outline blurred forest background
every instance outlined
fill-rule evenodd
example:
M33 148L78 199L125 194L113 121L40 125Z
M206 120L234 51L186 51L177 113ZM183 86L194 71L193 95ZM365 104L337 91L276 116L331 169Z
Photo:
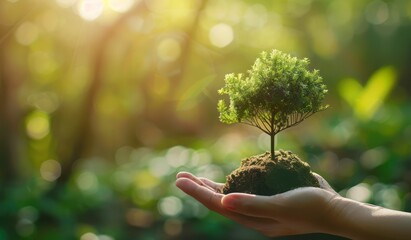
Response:
M175 174L179 171L187 171L222 182L227 174L237 167L240 159L269 150L269 138L257 130L244 125L225 125L219 122L216 107L219 97L216 91L224 85L224 74L246 72L261 52L275 48L301 58L310 58L312 69L319 69L330 91L324 104L331 104L331 109L316 114L298 126L278 134L277 148L291 150L312 165L313 170L325 177L341 195L357 200L404 211L411 210L411 0L291 0L285 1L253 0L1 0L0 5L0 239L79 239L83 240L150 239L266 239L209 211L174 187Z

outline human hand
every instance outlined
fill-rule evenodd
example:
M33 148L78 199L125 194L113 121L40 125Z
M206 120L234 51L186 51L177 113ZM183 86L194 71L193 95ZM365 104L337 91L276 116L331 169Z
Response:
M334 219L338 219L339 210L333 207L334 200L338 195L321 176L315 174L319 181L321 188L309 187L300 188L283 193L271 196L262 196L240 193L233 193L226 195L220 193L219 190L223 185L204 178L197 177L187 172L182 172L177 175L176 185L186 193L194 198L208 208L249 228L254 229L269 237L320 232L334 234L340 233Z

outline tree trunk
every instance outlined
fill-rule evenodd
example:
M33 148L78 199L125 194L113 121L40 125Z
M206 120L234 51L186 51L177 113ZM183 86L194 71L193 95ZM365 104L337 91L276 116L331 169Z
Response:
M273 133L272 132L270 136L271 138L271 159L274 160L275 154L275 134Z
M271 143L271 159L274 160L275 158L275 137L276 133L278 133L279 132L275 132L274 126L275 122L274 120L275 112L271 112L271 123L270 121L271 126L269 127L271 127L270 131Z

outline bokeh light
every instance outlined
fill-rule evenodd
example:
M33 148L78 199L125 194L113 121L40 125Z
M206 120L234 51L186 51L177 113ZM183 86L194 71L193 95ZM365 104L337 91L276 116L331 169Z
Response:
M41 51L33 51L29 56L27 60L28 60L29 69L35 74L47 76L53 75L52 74L57 70L58 66L57 61L53 55L47 52ZM50 78L44 77L46 78L41 78L40 82L41 81L44 82L51 81Z
M98 237L99 240L115 240L113 237L105 234L99 234Z
M143 190L150 190L157 186L160 182L160 181L161 180L151 173L151 171L143 169L144 170L142 170L135 172L134 177L134 184L136 188L136 191Z
M80 189L86 193L92 194L97 192L99 185L98 179L94 173L87 171L80 173L76 180L77 185L79 189Z
M51 159L50 159L43 162L40 167L40 173L42 178L47 181L52 182L56 180L61 174L61 166L59 162L55 160Z
M164 226L164 230L166 233L167 234L171 236L175 236L180 234L182 230L182 221L178 219L169 219L165 221Z
M160 213L166 216L176 216L182 212L183 206L181 201L179 198L172 196L168 196L170 197L166 197L160 200L158 204L158 208Z
M103 13L104 7L105 6L103 1L101 0L80 0L78 3L78 10L79 14L83 19L88 21L92 21L96 19Z
M245 11L244 18L244 23L250 28L255 29L253 30L263 27L268 21L268 15L266 7L260 4L255 4L250 7Z
M310 11L313 1L311 0L289 0L286 5L287 9L287 11L296 17L300 17ZM332 4L331 1L330 4Z
M33 234L35 230L35 226L31 220L24 218L25 219L21 219L17 222L15 227L17 232L19 236L24 237L28 237Z
M26 122L26 131L29 137L30 137L37 140L41 139L45 137L49 134L50 130L50 122L48 114L44 112L40 111L34 111L27 117Z
M184 165L188 163L189 159L189 154L190 154L188 150L181 146L177 146L170 148L167 152L165 159L168 164L172 167L176 168Z
M390 11L388 5L383 1L379 0L375 0L368 3L368 4L365 11L365 16L368 22L377 25L382 24L386 22L390 16Z
M364 183L361 183L355 186L354 186L347 191L346 195L347 197L357 201L363 202L367 202L371 197L372 191L371 193L370 187L368 184Z
M181 53L181 48L180 43L176 40L172 38L167 38L160 41L160 42L157 48L157 54L159 58L163 61L167 62L171 62L176 60L180 57Z
M60 103L59 98L57 94L53 92L41 92L39 93L35 93L27 97L27 103L37 108L38 110L43 111L50 114L58 109Z
M16 41L21 44L27 46L35 42L39 35L39 29L37 25L33 23L28 21L29 22L25 22L19 26L15 34Z
M18 213L18 217L21 219L27 219L33 222L34 222L38 219L39 215L39 210L32 206L26 206L22 208L21 208Z
M223 48L229 45L234 39L234 32L231 26L227 24L223 23L220 23L215 25L210 29L209 34L209 39L212 44L217 47L222 48Z
M135 208L127 210L126 215L126 219L127 223L133 226L144 228L150 227L153 223L154 222L154 218L153 213L150 212L145 210Z
M393 185L387 185L379 183L377 183L372 186L374 191L375 191L375 201L378 205L392 209L394 209L398 210L402 208L402 203L399 194L399 190L397 186Z
M362 154L360 160L362 164L365 168L372 169L377 167L384 163L387 159L388 152L385 148L381 147L377 147L379 148L376 148L368 150Z
M150 173L157 177L163 177L169 174L172 170L172 169L171 165L167 163L165 159L162 157L158 157L152 159L149 164Z
M329 90L325 104L332 106L299 125L280 133L276 139L277 149L291 150L309 163L314 171L320 174L344 197L402 211L411 211L411 163L411 91L409 61L411 54L411 2L376 0L365 1L347 0L321 1L317 0L259 1L232 0L216 1L194 0L72 0L38 1L0 0L0 183L1 206L0 211L0 239L96 239L101 240L124 239L239 239L238 234L247 239L266 239L261 235L238 226L214 213L175 187L175 177L178 172L185 171L220 182L240 164L241 159L268 151L270 140L268 135L243 124L226 125L219 122L216 104L220 98L218 91L224 84L224 74L246 72L260 52L278 49L298 57L311 59L310 68L319 70Z
M62 7L68 8L69 7L73 6L77 0L56 0L57 3Z
M117 12L123 13L130 9L134 2L134 0L109 0L108 2L108 6L113 10Z
M114 238L108 235L102 234L97 235L97 234L91 232L87 232L85 233L80 236L80 240L114 240Z
M96 234L88 232L89 233L86 233L82 235L81 234L80 240L99 240L98 236Z

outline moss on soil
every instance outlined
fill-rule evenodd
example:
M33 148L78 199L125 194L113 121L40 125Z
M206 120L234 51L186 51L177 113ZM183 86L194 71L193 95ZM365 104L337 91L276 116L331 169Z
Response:
M221 191L222 193L226 194L234 192L238 192L269 196L288 191L296 188L310 186L319 187L319 183L317 179L312 173L308 164L300 160L297 155L289 151L278 150L280 151L275 151L275 157L273 161L271 158L271 153L267 152L263 154L250 157L246 159L242 160L240 167L227 176L227 180Z

